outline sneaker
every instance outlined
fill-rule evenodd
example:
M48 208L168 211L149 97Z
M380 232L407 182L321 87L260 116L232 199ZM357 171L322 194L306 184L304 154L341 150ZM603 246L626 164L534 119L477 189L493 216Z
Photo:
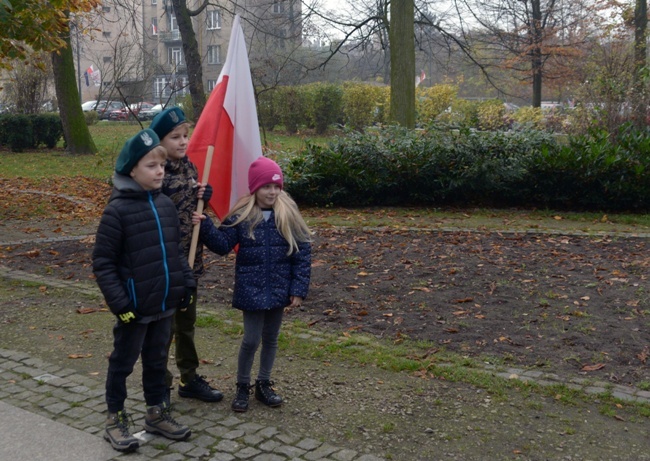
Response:
M256 380L255 387L255 397L257 400L270 407L276 407L281 405L283 401L280 396L276 394L273 388L274 382L267 380Z
M231 407L233 411L238 412L247 412L249 405L249 398L251 386L247 383L236 383L237 389L236 395L232 403Z
M220 402L223 398L223 394L219 391L211 387L202 376L196 375L193 380L185 385L181 381L178 392L180 397L200 399L205 402Z
M153 406L147 408L147 413L145 417L144 426L145 431L152 433L159 434L167 438L174 440L185 440L190 437L191 431L188 427L176 422L171 415L171 407L163 402L162 404Z
M131 418L124 410L122 410L116 413L109 413L103 437L110 443L115 450L123 452L130 452L139 448L139 441L128 431L129 425L133 425Z

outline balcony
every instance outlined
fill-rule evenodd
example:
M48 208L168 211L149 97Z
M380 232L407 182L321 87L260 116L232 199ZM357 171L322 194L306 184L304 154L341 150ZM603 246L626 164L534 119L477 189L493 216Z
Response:
M159 40L165 43L180 42L181 38L179 30L172 30L174 31L169 31L159 32L158 37L159 35Z

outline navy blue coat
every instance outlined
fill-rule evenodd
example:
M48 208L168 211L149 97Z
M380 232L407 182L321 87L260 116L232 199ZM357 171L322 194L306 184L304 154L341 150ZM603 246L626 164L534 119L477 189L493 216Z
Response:
M114 190L104 211L97 232L93 255L93 271L108 306L115 315L132 304L138 314L142 316L144 322L173 314L185 295L185 288L196 288L196 282L182 249L178 215L174 203L159 190L145 191L131 177L115 174L114 179Z
M238 309L252 311L287 307L290 303L290 296L307 297L311 272L311 244L307 242L299 243L299 250L288 256L289 244L277 230L273 212L269 219L258 224L254 231L254 239L249 237L249 229L247 223L243 222L233 227L221 226L217 228L209 217L202 221L200 239L209 250L221 255L226 255L237 245L239 245L236 258L235 285L232 306ZM231 217L223 223L229 224L235 221L235 217Z

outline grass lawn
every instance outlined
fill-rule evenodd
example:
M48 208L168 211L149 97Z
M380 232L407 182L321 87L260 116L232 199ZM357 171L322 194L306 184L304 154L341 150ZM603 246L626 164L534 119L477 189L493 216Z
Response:
M140 124L129 122L115 122L103 121L89 127L92 136L99 151L97 155L79 156L72 156L64 153L62 140L58 149L52 151L45 149L20 153L5 151L0 155L0 176L4 178L18 177L35 179L45 177L78 175L97 178L109 178L112 173L116 159L125 141L141 129ZM289 153L302 149L307 141L323 144L327 142L327 137L312 137L305 135L296 135L290 136L274 132L265 134L265 145L267 149ZM148 121L144 126L148 127Z

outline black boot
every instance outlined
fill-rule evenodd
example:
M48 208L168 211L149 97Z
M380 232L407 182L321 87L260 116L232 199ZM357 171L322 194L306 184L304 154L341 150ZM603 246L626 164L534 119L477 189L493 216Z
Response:
M236 395L232 403L231 407L233 411L238 412L245 412L248 410L249 402L249 398L251 386L246 383L236 383Z
M283 401L281 397L275 393L272 387L274 383L268 380L256 380L255 387L255 397L257 400L270 407L276 407L281 405Z

